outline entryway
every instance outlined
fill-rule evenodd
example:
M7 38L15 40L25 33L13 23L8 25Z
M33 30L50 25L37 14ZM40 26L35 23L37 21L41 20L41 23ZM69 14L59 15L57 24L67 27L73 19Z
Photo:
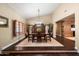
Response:
M63 44L65 49L71 49L69 50L75 49L75 14L73 14L71 15L66 17L59 21L57 21L56 25L57 23L57 27L56 30L57 28L56 33L56 40Z

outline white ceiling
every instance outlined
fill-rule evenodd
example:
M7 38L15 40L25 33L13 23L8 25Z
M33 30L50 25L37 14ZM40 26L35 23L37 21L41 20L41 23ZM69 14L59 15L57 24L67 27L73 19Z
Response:
M42 16L50 14L60 5L57 3L12 3L14 4L9 3L8 5L21 15L21 16L25 18L25 19L28 18L34 17L38 15L38 11L37 11L39 7L40 11L40 16Z

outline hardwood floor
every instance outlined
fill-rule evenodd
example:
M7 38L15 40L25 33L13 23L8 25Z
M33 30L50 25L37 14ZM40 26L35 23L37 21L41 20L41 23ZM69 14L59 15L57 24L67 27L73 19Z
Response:
M18 43L4 50L3 51L3 55L8 56L40 56L38 55L43 56L75 56L79 55L77 52L77 50L73 49L65 49L65 46L58 42L54 39L52 37L51 43L49 40L46 44L46 42L39 43L33 42L35 43L30 42L32 41L28 42L28 39L25 39Z
M65 49L74 49L75 47L75 38L71 37L73 38L69 37L65 37L64 39L64 43Z
M59 50L59 52L53 50L51 53L51 51L49 52L43 52L39 53L40 51L36 53L34 52L35 53L30 52L32 53L25 53L27 52L23 53L24 52L18 53L14 53L4 54L1 56L79 56L79 53L78 53L75 51L70 52L72 51L68 52L69 51L63 51L63 52Z
M57 41L64 45L64 48L62 49L69 50L74 50L75 48L75 38L73 37L66 37L58 36L57 34L56 38L56 42Z

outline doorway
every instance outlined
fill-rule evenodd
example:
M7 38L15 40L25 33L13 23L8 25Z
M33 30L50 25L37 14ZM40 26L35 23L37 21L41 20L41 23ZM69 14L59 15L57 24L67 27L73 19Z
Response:
M61 20L56 22L57 26L56 30L57 28L56 33L56 40L63 44L64 45L64 49L71 49L69 50L74 49L75 49L75 14L73 14L71 15L66 17Z

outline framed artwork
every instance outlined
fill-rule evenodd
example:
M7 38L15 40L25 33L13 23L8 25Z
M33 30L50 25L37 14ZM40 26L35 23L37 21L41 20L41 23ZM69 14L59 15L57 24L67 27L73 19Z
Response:
M5 16L0 16L0 27L8 27L8 18L4 17Z

